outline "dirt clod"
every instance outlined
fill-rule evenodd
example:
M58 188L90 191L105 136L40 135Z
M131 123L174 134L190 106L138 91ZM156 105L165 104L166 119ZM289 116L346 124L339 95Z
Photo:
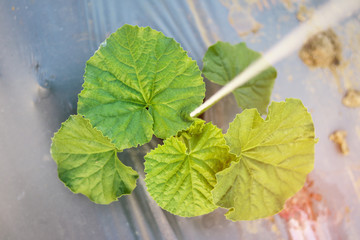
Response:
M297 11L296 18L299 20L297 21L303 22L309 19L310 19L313 14L313 8L309 9L305 6L304 5L300 5L299 8L298 13Z
M317 34L312 37L304 44L299 53L299 56L306 65L310 67L331 68L340 65L341 59L342 59L341 55L342 49L340 41L338 37L335 32L331 29L321 32Z
M343 155L347 155L349 154L349 150L348 145L346 140L347 132L343 130L337 130L329 136L329 139L338 145L340 151Z
M353 89L349 89L346 93L342 100L343 105L345 105L347 107L353 108L360 107L360 91L355 90Z

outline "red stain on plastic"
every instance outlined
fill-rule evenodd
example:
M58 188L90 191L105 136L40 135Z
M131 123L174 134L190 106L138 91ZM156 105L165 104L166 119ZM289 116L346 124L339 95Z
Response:
M284 210L279 213L279 216L285 220L287 225L288 232L291 239L295 240L300 239L323 239L330 234L329 233L326 227L324 229L324 223L326 223L330 215L330 211L325 205L322 195L311 190L312 184L313 186L313 181L308 179L304 186L295 196L291 198L286 202Z

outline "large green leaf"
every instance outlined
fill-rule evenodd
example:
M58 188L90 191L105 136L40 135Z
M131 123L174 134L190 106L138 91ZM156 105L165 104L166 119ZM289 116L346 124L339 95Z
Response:
M180 133L176 137L172 137L164 141L164 145L160 146L145 156L145 171L147 174L145 180L149 193L162 208L172 213L180 216L189 217L201 215L213 211L216 207L213 202L211 192L216 182L215 174L221 170L228 166L229 162L233 160L235 156L229 153L229 147L226 145L224 137L220 129L210 123L204 124L203 121L197 120L189 129Z
M212 193L216 204L222 207L230 209L226 215L228 219L235 221L240 220L250 220L274 215L282 209L285 201L302 187L309 172L313 169L314 159L314 146L316 142L314 138L314 128L311 116L299 100L287 98L286 102L272 103L269 108L269 113L266 120L262 119L256 109L249 109L236 116L235 120L231 123L225 138L227 143L230 147L230 152L237 155L237 160L228 168L220 172L216 176L218 181Z
M206 78L213 82L221 85L225 85L257 59L261 57L261 54L246 47L246 43L241 43L234 45L223 42L217 42L217 43L208 48L203 60L204 65L203 69L203 73ZM239 106L244 109L251 108L257 108L261 114L265 114L269 103L272 90L277 73L275 68L270 67L253 78L242 86L234 90L233 93Z
M62 124L61 128L54 136L51 148L51 154L58 166L58 172L60 180L75 193L81 193L87 196L90 200L100 204L108 204L124 194L130 194L136 186L136 181L138 174L132 169L121 163L117 157L117 150L108 138L104 137L101 132L92 127L89 121L78 115L74 115Z
M189 116L190 112L202 103L205 93L205 86L196 62L191 59L175 40L164 36L161 32L153 30L149 27L143 28L135 26L124 25L103 42L95 53L88 61L86 65L83 88L79 95L78 112L88 118L93 126L102 131L104 135L110 138L117 148L123 149L143 144L150 141L153 133L158 137L165 139L190 126L193 120Z

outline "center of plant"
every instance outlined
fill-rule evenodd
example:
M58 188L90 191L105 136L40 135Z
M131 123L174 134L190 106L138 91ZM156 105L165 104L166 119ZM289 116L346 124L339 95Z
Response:
M190 117L190 112L202 103L205 96L205 85L197 64L187 54L176 41L151 28L125 25L110 36L87 62L85 71L83 89L78 97L78 115L74 115L64 122L52 140L51 154L58 166L58 177L75 193L82 193L95 203L108 204L120 197L131 193L135 187L138 173L118 160L117 153L125 149L141 146L150 141L154 135L165 141L145 156L145 181L148 192L158 205L171 213L185 217L193 217L209 213L219 207L229 209L226 217L233 221L258 219L274 215L282 209L286 200L297 192L304 184L307 174L313 169L315 136L311 115L298 99L290 99L268 106L277 70L271 67L232 92L243 111L230 124L226 134L212 123ZM235 45L219 42L209 48L204 58L203 75L211 81L222 85L226 84L253 62L260 58L261 54L247 48L245 42ZM269 112L265 120L260 116Z

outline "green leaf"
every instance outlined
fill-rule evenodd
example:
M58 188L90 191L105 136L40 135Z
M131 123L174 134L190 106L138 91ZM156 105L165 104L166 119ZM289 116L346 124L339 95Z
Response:
M225 85L257 59L261 57L261 54L246 47L246 43L241 43L234 45L223 42L217 42L208 49L204 57L203 62L204 63L203 72L204 76L209 80L220 85ZM239 106L244 109L251 108L257 108L261 114L265 114L268 105L270 101L271 94L277 73L275 68L270 67L253 78L242 86L233 91L233 93Z
M179 133L178 136L169 138L165 140L163 145L153 150L145 156L145 171L147 174L145 180L149 193L153 197L160 207L174 214L185 217L189 217L196 216L208 213L217 208L214 204L212 198L211 191L216 183L215 174L221 170L228 166L229 162L233 160L235 156L229 153L229 147L226 145L224 137L220 129L210 123L205 124L204 121L198 120L187 130Z
M54 136L52 140L51 154L58 166L58 172L60 180L75 193L82 193L95 203L104 204L108 204L123 195L131 193L136 186L136 181L138 174L133 169L122 164L117 157L117 150L108 138L104 137L101 132L92 127L88 120L79 115L73 115L66 121L62 125L60 129Z
M188 128L194 120L190 118L190 112L202 103L205 93L205 86L196 62L192 60L176 41L171 38L166 37L160 32L153 30L149 27L143 28L135 26L124 25L103 42L93 56L87 61L84 79L83 90L79 95L78 112L88 118L93 126L100 130L106 136L110 138L117 148L122 149L144 144L150 141L153 134L162 139L175 135L178 131Z
M316 142L314 138L314 128L311 116L299 99L288 99L284 102L272 103L269 108L269 113L266 120L262 119L256 109L249 109L236 116L235 120L231 123L225 138L231 153L236 154L237 160L228 168L216 174L217 184L212 192L215 203L219 206L230 209L226 215L228 219L235 221L240 220L250 220L274 215L282 209L286 200L297 192L304 185L307 175L313 169L314 161L314 146Z

